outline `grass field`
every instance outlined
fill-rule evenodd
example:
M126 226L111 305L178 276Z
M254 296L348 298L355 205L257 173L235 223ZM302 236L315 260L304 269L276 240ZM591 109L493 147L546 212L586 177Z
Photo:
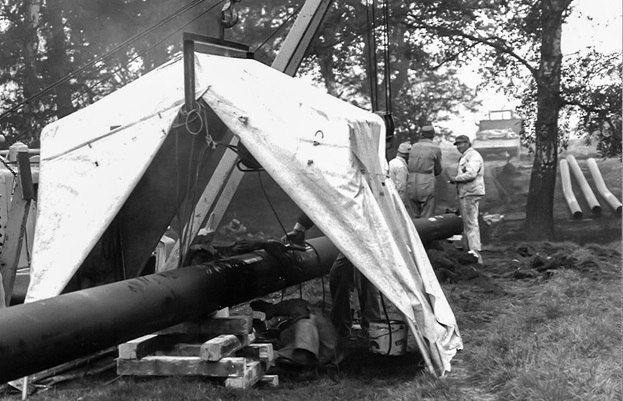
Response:
M457 263L439 279L455 314L465 347L452 361L452 371L440 379L424 371L416 348L411 341L407 354L399 357L388 357L369 353L365 343L354 344L352 354L341 364L338 382L319 372L296 374L280 373L280 386L276 388L255 388L244 391L231 390L201 378L145 378L117 377L114 371L65 382L38 391L28 398L32 400L296 400L312 401L337 400L531 400L565 401L622 400L621 219L605 207L601 216L592 216L586 212L583 221L572 220L560 190L556 189L556 242L533 242L523 237L524 210L531 159L513 160L514 173L500 190L493 181L507 161L498 159L487 162L487 195L481 211L505 216L488 227L488 241L483 251L486 267L481 269ZM294 224L297 208L265 174L260 182L256 174L247 176L227 214L225 223L237 218L246 230L220 230L219 241L226 242L249 235L277 238ZM597 160L612 193L621 199L621 164L619 160ZM328 311L330 298L320 279L303 284L303 297ZM450 242L442 241L427 251L435 268L438 255L452 255ZM452 194L444 189L440 196L439 212L452 207ZM597 156L578 145L575 155L583 167L585 158ZM0 395L1 400L19 400L21 395L6 388ZM459 156L444 152L448 169L452 167ZM299 297L299 288L290 288L284 297ZM233 309L242 312L250 310L246 304ZM269 300L279 300L281 293L265 297Z

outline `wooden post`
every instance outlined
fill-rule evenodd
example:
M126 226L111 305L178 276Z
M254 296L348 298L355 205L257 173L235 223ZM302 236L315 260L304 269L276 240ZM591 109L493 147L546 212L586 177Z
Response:
M20 180L16 180L16 187L12 198L6 230L6 236L0 258L0 272L3 278L4 300L6 305L10 305L11 298L17 270L22 250L23 241L32 200L34 199L34 189L30 167L29 153L27 148L19 150L17 158Z

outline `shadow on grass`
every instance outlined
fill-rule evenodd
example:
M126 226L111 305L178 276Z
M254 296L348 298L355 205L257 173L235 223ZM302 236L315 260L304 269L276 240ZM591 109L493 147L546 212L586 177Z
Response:
M366 348L361 347L352 351L348 356L341 364L341 375L345 378L365 382L367 385L372 384L377 380L382 381L384 386L391 382L397 382L412 381L415 375L422 372L425 368L424 360L418 352L408 352L404 355L400 356L388 356L369 352Z

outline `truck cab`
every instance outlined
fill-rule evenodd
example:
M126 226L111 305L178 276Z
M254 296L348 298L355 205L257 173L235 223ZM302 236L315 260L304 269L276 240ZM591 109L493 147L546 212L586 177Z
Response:
M519 157L521 153L521 135L524 128L523 123L523 119L515 114L513 110L495 110L488 113L487 119L480 120L477 133L472 146L481 153L485 157L488 155L507 154L507 157Z

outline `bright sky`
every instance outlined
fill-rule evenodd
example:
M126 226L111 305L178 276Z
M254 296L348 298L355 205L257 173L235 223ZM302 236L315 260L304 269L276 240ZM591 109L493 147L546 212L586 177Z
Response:
M622 26L622 0L576 0L572 3L574 6L574 10L567 22L563 27L563 36L562 41L563 53L567 54L575 52L592 45L602 52L622 52L623 33Z
M622 52L623 44L622 0L574 0L574 10L563 27L562 42L562 48L563 54L570 54L594 46L603 53ZM463 113L460 117L454 117L450 122L441 124L453 130L455 134L465 134L469 136L474 136L477 129L476 125L480 119L485 118L487 112L493 110L510 109L514 107L515 103L506 98L503 94L497 93L493 89L480 93L479 97L483 102L481 112L472 114L468 112ZM477 76L469 70L465 74L465 81L478 80Z

